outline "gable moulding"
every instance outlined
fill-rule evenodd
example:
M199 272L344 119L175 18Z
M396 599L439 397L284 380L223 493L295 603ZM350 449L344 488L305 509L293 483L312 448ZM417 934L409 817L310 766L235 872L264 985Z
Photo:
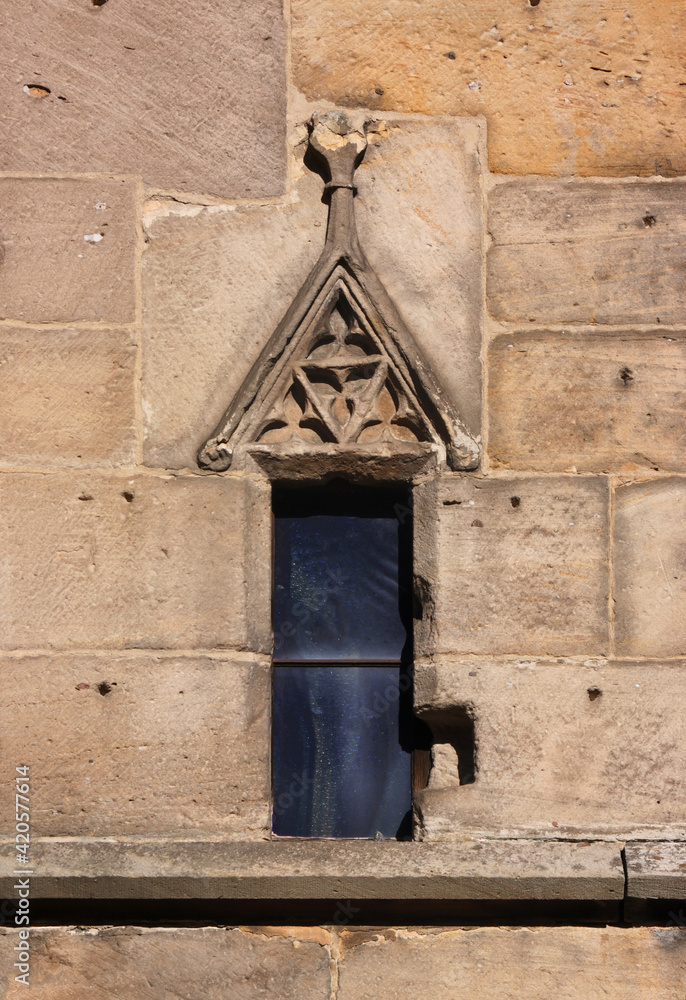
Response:
M324 251L214 432L199 452L198 465L212 471L260 468L272 478L318 478L329 473L406 480L419 473L446 468L462 471L479 467L479 446L451 405L360 247L354 216L354 173L366 150L366 135L354 127L345 112L335 111L316 116L311 122L310 151L321 161L329 177L324 191L329 201L329 217Z

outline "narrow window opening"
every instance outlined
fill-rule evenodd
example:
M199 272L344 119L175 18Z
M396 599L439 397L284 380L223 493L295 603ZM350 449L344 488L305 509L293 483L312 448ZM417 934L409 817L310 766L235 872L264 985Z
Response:
M411 653L412 649L412 525L407 490L355 487L339 482L318 488L274 488L273 697L272 769L273 781L272 831L277 836L332 838L411 839L412 755L416 726L412 711Z

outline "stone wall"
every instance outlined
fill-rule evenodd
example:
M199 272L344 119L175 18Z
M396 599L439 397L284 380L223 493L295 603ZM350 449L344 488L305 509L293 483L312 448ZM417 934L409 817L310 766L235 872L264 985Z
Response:
M0 154L0 560L0 725L4 771L0 795L0 833L6 848L13 838L14 766L31 766L33 838L270 840L270 487L259 474L201 472L196 457L321 252L327 227L322 181L306 157L307 121L317 109L348 107L368 123L368 149L356 175L356 212L363 249L483 455L477 471L418 478L414 485L417 597L415 707L434 732L434 771L416 798L417 841L547 839L682 842L686 836L686 198L682 117L686 23L678 0L608 3L307 0L180 4L121 0L34 0L7 5ZM682 997L684 968L680 929L551 928L353 932L197 928L36 931L35 996L227 996L253 989L272 997L396 997L408 980L419 997L467 994ZM456 727L466 714L474 725L475 781L461 785ZM23 986L1 979L9 963L2 959L0 996L18 996Z
M170 997L203 996L212 1000L255 995L273 1000L392 1000L410 990L421 1000L466 995L480 1000L494 995L520 1000L545 1000L552 996L590 1000L617 1000L629 996L642 1000L682 1000L685 968L682 932L674 928L590 928L580 927L369 930L283 927L201 928L123 928L94 929L70 928L36 930L32 938L34 995L56 1000L102 1000L122 996L159 1000ZM4 970L10 966L16 932L0 932L0 961ZM26 995L21 984L0 980L1 995L10 1000Z

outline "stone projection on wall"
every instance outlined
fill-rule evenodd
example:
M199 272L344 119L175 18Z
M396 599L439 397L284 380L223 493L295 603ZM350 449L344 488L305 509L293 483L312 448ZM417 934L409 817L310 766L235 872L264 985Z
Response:
M200 451L199 465L217 472L246 462L246 454L258 463L292 475L355 467L361 460L367 473L373 469L376 475L409 475L428 468L472 469L479 465L479 447L437 382L360 246L354 216L355 170L367 147L365 131L355 128L346 113L339 111L316 116L311 122L310 149L319 159L327 175L325 192L330 206L326 242L322 254L213 435Z

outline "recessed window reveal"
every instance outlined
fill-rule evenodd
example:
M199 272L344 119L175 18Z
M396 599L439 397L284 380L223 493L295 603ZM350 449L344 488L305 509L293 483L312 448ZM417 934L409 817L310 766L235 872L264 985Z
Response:
M413 735L411 679L408 668L411 655L411 518L397 516L397 510L408 511L407 496L396 491L328 487L309 490L275 490L273 722L273 832L280 837L411 838L411 770Z

